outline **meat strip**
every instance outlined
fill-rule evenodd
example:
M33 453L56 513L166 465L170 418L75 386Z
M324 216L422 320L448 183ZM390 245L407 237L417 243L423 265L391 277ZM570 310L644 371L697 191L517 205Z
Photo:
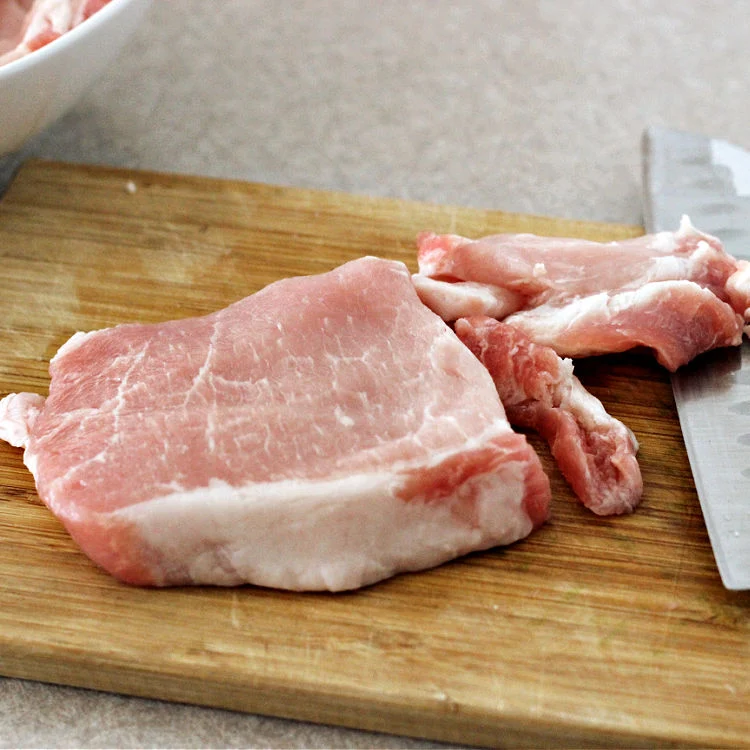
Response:
M643 483L636 457L638 445L633 433L623 424L609 415L599 400L587 391L573 373L573 363L568 359L562 360L551 348L534 343L527 335L512 326L484 316L456 320L455 329L458 336L487 368L493 379L511 425L535 430L546 440L562 473L584 505L599 515L629 513L639 504L643 489Z
M750 308L750 275L745 264L726 253L719 240L699 231L684 217L678 232L665 232L617 242L599 243L576 239L540 237L527 234L490 236L475 241L454 235L421 234L418 241L419 273L415 282L424 302L447 321L480 313L506 321L527 333L535 341L551 347L562 357L576 357L616 352L643 346L650 348L663 365L672 371L708 349L739 345ZM502 296L503 306L493 302Z

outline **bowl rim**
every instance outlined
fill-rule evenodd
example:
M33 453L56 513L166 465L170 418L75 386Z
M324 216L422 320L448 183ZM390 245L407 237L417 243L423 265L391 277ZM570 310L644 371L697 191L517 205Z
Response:
M118 13L121 8L139 0L112 0L77 26L45 45L17 59L0 66L0 83L4 79L12 77L16 74L21 74L26 70L42 64L49 58L75 44L78 38L94 31L96 27L106 23L112 15Z

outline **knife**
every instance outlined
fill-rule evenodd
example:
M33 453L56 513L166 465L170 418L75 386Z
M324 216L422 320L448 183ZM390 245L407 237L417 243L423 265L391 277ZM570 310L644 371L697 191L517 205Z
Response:
M706 526L723 584L728 590L750 589L750 344L746 340L740 348L713 350L673 373L672 384L681 427ZM697 228L722 240L726 250L735 257L750 260L750 153L726 141L661 128L651 127L643 135L644 218L647 231L675 230L683 214L687 214Z

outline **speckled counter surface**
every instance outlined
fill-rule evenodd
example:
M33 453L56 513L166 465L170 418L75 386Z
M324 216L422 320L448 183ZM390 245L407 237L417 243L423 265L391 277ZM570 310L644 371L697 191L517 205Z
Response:
M118 62L71 112L17 154L0 161L0 175L28 156L260 181L593 220L639 223L641 219L640 138L649 123L702 132L750 146L750 48L747 44L750 5L743 0L477 0L468 2L372 0L290 0L284 3L252 0L155 0L146 22ZM433 743L0 678L0 747L437 747Z

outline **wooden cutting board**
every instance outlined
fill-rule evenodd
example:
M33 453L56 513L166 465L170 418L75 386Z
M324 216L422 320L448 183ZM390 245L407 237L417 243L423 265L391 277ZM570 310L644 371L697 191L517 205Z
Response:
M121 585L89 563L37 497L19 450L0 443L0 674L455 742L497 746L750 745L750 593L728 593L720 584L690 474L666 374L645 357L626 355L579 362L579 376L638 436L646 488L641 509L627 518L598 519L577 504L541 444L534 439L553 481L553 519L529 539L507 548L476 554L425 573L401 576L358 592L335 595L286 593L256 588L143 590ZM401 259L414 268L414 237L423 228L475 235L523 231L606 240L640 234L638 227L610 226L243 183L47 163L26 164L0 204L0 393L23 390L47 393L49 358L72 333L131 321L155 321L207 313L285 276L321 272L366 253Z

